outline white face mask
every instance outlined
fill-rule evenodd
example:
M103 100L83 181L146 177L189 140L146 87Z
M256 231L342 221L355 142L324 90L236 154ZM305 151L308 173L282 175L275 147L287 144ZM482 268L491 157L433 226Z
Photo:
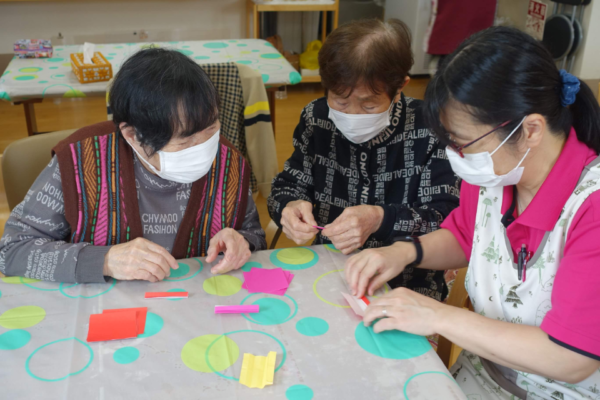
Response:
M209 139L205 142L176 152L170 152L158 151L160 162L160 172L143 157L140 154L133 146L131 146L138 156L152 172L164 179L180 183L191 183L196 181L208 173L218 152L219 147L220 129Z
M525 118L521 122L507 137L492 153L484 152L473 154L464 154L464 159L448 146L446 150L452 169L457 175L468 183L476 186L491 187L507 186L516 185L521 179L524 169L521 165L530 150L529 148L526 153L515 168L503 175L496 175L492 156L514 133L521 125Z
M329 119L333 121L342 134L350 141L357 144L366 142L372 139L381 133L390 123L390 111L394 103L393 100L388 110L377 114L347 114L336 110L329 106Z

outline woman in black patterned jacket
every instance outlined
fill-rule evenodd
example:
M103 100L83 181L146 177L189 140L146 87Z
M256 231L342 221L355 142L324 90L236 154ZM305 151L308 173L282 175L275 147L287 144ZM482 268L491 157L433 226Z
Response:
M407 27L400 21L361 20L347 24L332 32L319 53L319 66L326 97L315 100L304 108L293 138L294 152L274 181L268 202L270 215L289 238L302 245L316 235L316 244L331 243L346 255L359 248L380 247L402 238L418 236L438 229L443 219L458 205L459 183L450 166L443 147L423 123L421 101L403 96L402 90L409 82L408 72L413 64L410 34ZM404 286L439 300L445 298L447 291L442 272L408 268L390 283L392 287Z

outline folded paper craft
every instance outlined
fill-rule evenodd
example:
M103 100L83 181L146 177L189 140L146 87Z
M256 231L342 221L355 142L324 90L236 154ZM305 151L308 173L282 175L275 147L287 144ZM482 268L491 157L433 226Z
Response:
M249 293L266 293L284 296L294 276L292 273L281 268L269 269L252 268L249 272L245 272L243 273L245 281L242 287L248 290Z
M273 385L276 356L276 352L269 352L267 356L255 356L246 352L244 355L239 382L244 385L250 388L263 388L267 385Z
M259 313L260 305L235 305L231 306L223 305L215 305L215 314L220 314L243 313Z
M341 293L348 303L354 312L361 317L364 317L364 312L370 303L368 299L364 296L361 298L357 298L346 293L343 292Z

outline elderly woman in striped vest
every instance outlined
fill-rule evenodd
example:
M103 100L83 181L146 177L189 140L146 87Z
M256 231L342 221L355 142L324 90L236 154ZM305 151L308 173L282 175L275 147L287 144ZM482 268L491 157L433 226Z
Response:
M219 96L212 82L197 64L179 52L161 49L147 49L135 54L125 62L115 78L110 94L114 122L105 122L82 128L56 146L50 163L37 179L21 204L13 210L0 243L0 270L9 275L64 282L104 282L106 276L124 280L139 279L155 282L169 276L171 269L178 269L177 258L207 256L207 262L213 263L221 252L225 256L211 269L214 274L239 268L248 260L251 251L264 249L266 245L256 209L249 190L250 167L240 153L220 135Z

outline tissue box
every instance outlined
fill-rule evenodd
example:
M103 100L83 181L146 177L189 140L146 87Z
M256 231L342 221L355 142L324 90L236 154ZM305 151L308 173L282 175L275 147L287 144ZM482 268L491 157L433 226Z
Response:
M53 53L53 48L50 40L34 39L24 39L14 42L14 54L20 58L48 58L52 57Z
M113 77L112 66L100 52L95 52L92 60L93 64L84 64L83 59L83 53L74 53L70 55L72 69L81 84L108 81Z

